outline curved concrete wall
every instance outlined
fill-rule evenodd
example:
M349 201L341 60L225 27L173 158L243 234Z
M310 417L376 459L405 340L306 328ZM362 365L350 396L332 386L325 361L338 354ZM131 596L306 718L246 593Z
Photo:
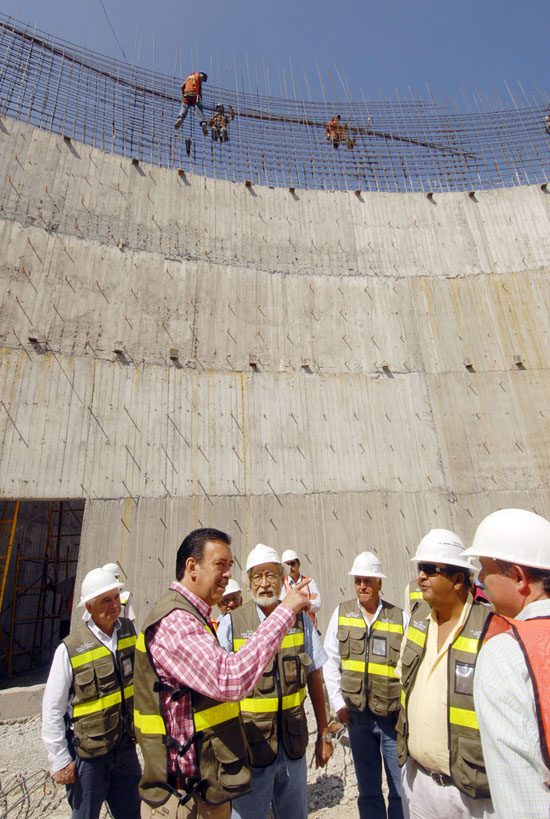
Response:
M454 528L468 540L481 516L503 505L527 506L549 516L550 430L549 330L550 196L538 187L443 195L311 192L249 187L131 163L5 118L0 125L0 274L3 282L0 318L0 494L13 498L86 498L79 575L107 559L120 559L143 614L172 576L175 551L183 535L197 525L216 525L231 532L238 564L257 540L304 553L303 569L317 578L326 596L324 616L349 588L346 572L356 551L376 549L389 575L388 596L399 603L410 572L408 559L421 535L434 525Z

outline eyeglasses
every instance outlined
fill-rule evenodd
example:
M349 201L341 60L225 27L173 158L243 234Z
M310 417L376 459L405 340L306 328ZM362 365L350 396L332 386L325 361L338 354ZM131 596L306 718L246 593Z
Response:
M417 566L418 573L422 572L428 576L438 574L448 575L450 573L454 573L454 571L448 567L444 566L438 566L434 563L419 562Z
M250 577L250 581L252 585L257 586L261 584L264 579L269 585L276 583L278 579L278 575L272 572L268 572L264 573L256 573Z
M298 565L299 561L300 560L294 559L296 560L292 560L286 561L287 565L291 567Z

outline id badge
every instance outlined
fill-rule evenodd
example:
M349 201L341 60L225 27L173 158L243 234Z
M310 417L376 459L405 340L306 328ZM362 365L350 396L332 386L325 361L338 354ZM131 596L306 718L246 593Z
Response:
M460 662L455 662L455 692L460 694L473 695L474 665Z
M373 637L372 648L372 654L376 656L381 656L385 657L387 654L387 642L386 638L377 636Z
M298 680L298 666L299 660L295 657L283 657L283 670L285 682L288 684L296 683Z
M133 667L132 658L127 657L122 659L122 674L124 678L126 678L132 675Z

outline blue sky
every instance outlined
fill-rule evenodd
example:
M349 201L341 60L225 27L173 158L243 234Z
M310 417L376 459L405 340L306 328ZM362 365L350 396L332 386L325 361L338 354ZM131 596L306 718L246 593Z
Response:
M462 85L470 92L478 88L492 96L495 89L504 90L504 84L533 86L550 93L549 61L550 0L476 0L339 0L279 0L269 3L256 0L203 0L199 3L171 0L102 0L111 23L129 61L151 69L153 65L162 72L184 76L198 62L216 84L224 85L227 75L235 86L235 61L246 90L250 89L270 90L274 96L294 96L289 67L291 60L297 96L307 98L308 90L303 77L306 73L312 98L346 98L346 86L352 99L394 98L399 95L426 96L426 83L439 98L441 92L458 100ZM3 0L2 12L74 43L123 60L122 53L104 13L101 0ZM324 92L320 89L319 72L323 80Z

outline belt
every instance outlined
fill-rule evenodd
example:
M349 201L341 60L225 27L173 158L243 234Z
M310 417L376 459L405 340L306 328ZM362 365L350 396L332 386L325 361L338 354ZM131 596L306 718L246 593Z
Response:
M435 783L441 786L453 786L454 784L452 777L441 772L433 771L426 768L421 765L415 761L415 763L420 771L431 778Z

